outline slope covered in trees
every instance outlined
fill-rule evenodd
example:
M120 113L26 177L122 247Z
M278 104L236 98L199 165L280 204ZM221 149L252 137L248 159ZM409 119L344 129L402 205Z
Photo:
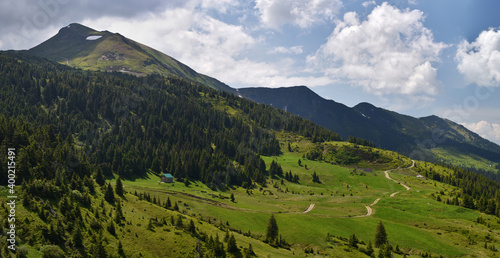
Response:
M336 134L300 118L264 105L260 105L225 92L218 91L178 78L166 78L159 76L137 77L116 73L112 74L74 70L61 65L40 61L43 65L20 61L13 57L1 54L0 59L0 113L7 116L20 118L27 122L50 126L53 136L57 135L70 144L75 144L75 153L66 153L71 166L86 163L91 163L94 169L101 170L109 177L113 172L127 178L141 176L151 170L157 173L167 171L179 179L199 180L214 187L223 187L227 185L242 185L249 186L256 182L262 183L267 177L264 164L259 155L275 155L280 153L280 146L272 131L283 130L300 134L318 141L341 139ZM236 116L217 107L220 102L225 103L225 107L239 111ZM20 182L35 173L21 170ZM28 157L42 154L29 153ZM44 170L52 170L48 165Z

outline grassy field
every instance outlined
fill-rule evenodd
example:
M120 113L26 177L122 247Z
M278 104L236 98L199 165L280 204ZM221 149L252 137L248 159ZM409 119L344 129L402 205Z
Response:
M383 222L388 233L389 240L393 247L397 245L408 254L417 255L427 252L448 257L467 256L492 256L493 252L482 247L485 242L498 247L498 234L500 227L497 218L457 206L449 205L435 200L435 195L445 193L440 197L445 201L447 195L457 190L450 186L424 178L416 178L417 173L410 169L411 161L402 158L397 162L383 165L375 164L379 168L391 169L390 177L412 188L408 191L401 185L386 178L382 169L360 173L360 168L355 166L345 167L334 165L328 162L307 160L302 157L304 152L313 145L307 142L293 142L293 152L284 151L283 155L272 157L262 157L268 166L273 160L279 163L285 172L290 171L300 177L299 185L278 179L269 179L266 187L258 186L249 193L241 188L230 189L226 191L213 191L197 181L186 187L183 183L163 184L159 182L159 177L151 173L148 177L124 182L126 190L130 192L146 192L163 201L168 198L179 203L180 211L196 218L210 218L216 223L229 225L232 229L250 233L251 238L238 238L239 242L246 244L251 239L255 241L264 239L267 223L272 213L276 217L280 233L291 245L290 251L283 249L271 249L278 252L273 255L305 255L304 248L311 247L321 254L337 255L348 257L362 254L341 245L333 245L325 240L328 234L342 238L346 238L353 234L366 243L374 240L375 229L379 221ZM378 198L382 199L372 207L373 215L366 217L360 217L368 212L365 207ZM266 254L271 251L256 243L253 249L259 249L260 254ZM488 226L474 222L480 216L488 222ZM319 176L321 183L312 182L313 171ZM312 204L316 205L309 213L303 213ZM229 197L233 193L236 201L231 203ZM395 192L400 192L393 197L389 195ZM331 143L332 146L346 143ZM383 155L396 155L388 152Z

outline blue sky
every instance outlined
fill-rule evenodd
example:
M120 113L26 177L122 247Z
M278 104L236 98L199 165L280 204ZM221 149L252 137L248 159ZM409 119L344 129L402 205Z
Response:
M500 32L500 1L460 1L444 0L434 1L412 0L387 1L297 0L259 0L249 1L227 0L176 0L166 1L154 0L136 1L128 0L103 2L92 0L75 3L68 0L44 0L35 2L26 0L9 0L0 2L0 49L28 49L44 41L69 23L78 22L95 29L116 32L157 49L181 61L199 72L215 77L233 87L278 87L306 85L323 97L351 106L361 102L369 102L377 106L418 117L434 114L462 124L486 138L500 144Z

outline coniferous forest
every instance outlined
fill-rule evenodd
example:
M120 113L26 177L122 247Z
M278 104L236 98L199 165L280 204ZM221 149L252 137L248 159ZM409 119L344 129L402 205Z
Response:
M215 90L177 78L164 78L156 75L142 78L116 73L111 74L72 70L57 64L46 62L41 65L34 65L19 61L12 57L1 55L1 113L16 119L8 123L25 123L44 128L44 135L51 141L60 140L66 146L50 143L56 152L54 161L68 166L82 176L89 176L93 171L102 170L107 177L114 173L126 178L143 176L147 171L168 172L180 179L199 180L216 188L227 185L250 186L253 181L262 183L267 176L264 164L258 155L275 155L280 153L280 146L271 130L283 130L300 134L318 141L339 140L339 136L308 121L261 104L257 104L225 92ZM18 175L21 182L27 178L55 179L57 171L46 158L36 172L31 169L21 170ZM33 163L43 147L35 144L20 156L20 163L27 164L24 159L29 157ZM20 136L2 138L12 140L12 146L24 146L31 132L12 130ZM219 108L223 104L240 111L240 115L231 116Z

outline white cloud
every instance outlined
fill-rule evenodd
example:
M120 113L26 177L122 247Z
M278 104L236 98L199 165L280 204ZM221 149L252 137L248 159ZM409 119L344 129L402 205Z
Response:
M238 1L232 0L202 0L201 7L204 8L208 8L217 10L222 13L227 13L229 9L233 8L238 6Z
M431 63L438 61L440 53L447 45L434 41L432 32L423 25L424 14L418 10L400 10L384 2L381 6L376 6L366 20L361 21L356 13L352 12L346 13L343 20L339 22L325 44L313 55L308 56L308 63L312 66L335 78L340 78L354 85L360 85L367 91L380 96L394 94L410 99L433 99L429 98L436 95L441 87L441 83L437 78L437 70Z
M170 8L158 14L151 13L132 19L109 17L98 19L90 19L82 22L93 29L117 32L127 37L154 48L177 59L200 73L214 77L233 87L252 86L267 86L276 87L280 86L303 85L315 86L324 85L332 81L326 78L303 77L294 75L294 59L274 59L270 61L259 61L252 59L252 51L262 47L262 39L253 37L244 26L229 24L209 16L206 12L198 11L198 5L194 4L176 8ZM299 54L302 50L301 46L281 47L277 51Z
M303 52L303 47L301 46L296 46L288 47L278 46L280 47L276 47L272 50L268 52L272 54L274 53L291 54L302 54Z
M461 124L470 130L478 134L482 137L487 139L498 144L500 144L500 124L492 123L482 120L482 121L475 123L463 123Z
M367 1L362 3L362 6L366 8L372 5L376 5L376 2L373 0L369 1Z
M470 43L465 39L458 47L456 55L456 59L458 63L457 67L460 73L464 74L467 83L475 83L481 86L500 86L500 30L496 29L489 29L489 30L481 32L474 42Z
M308 1L296 0L256 0L255 8L257 9L261 20L264 26L276 29L279 29L282 25L289 24L302 28L306 28L328 21L332 21L337 15L343 3L339 0L312 0Z

